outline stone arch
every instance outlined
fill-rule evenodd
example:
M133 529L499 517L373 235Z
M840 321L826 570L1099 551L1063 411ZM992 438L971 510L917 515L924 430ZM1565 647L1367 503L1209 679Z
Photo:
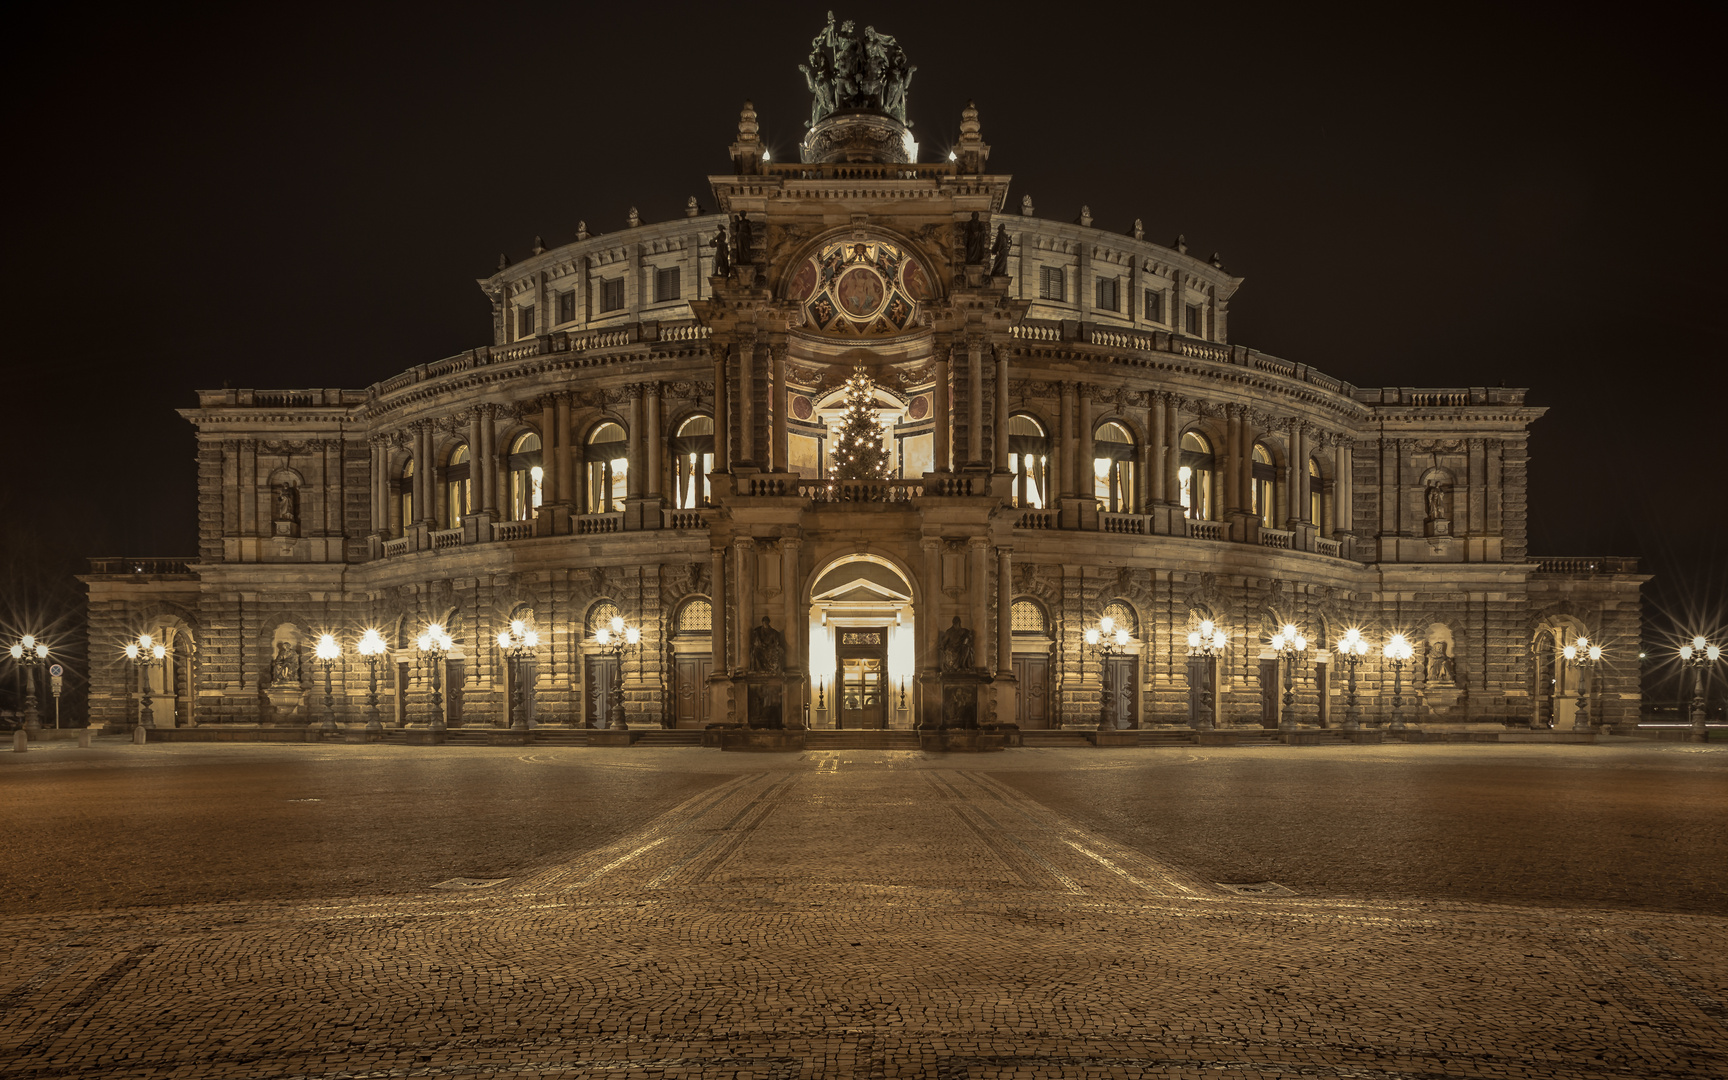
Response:
M919 301L922 305L938 302L946 294L945 279L938 271L938 267L948 265L948 257L934 258L927 254L922 244L895 230L876 225L864 226L845 225L822 231L804 243L786 261L769 267L769 273L778 274L778 278L771 282L771 288L779 299L798 304L803 302L792 298L791 292L799 271L807 260L817 259L823 247L841 240L855 240L866 243L883 242L891 244L918 263L930 285L931 295ZM762 228L762 222L756 222L758 228Z

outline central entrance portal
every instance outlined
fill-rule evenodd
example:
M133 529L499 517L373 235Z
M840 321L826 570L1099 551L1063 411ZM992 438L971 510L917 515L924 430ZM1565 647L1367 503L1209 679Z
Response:
M887 630L886 626L866 628L841 628L838 636L837 655L841 678L838 726L845 729L879 729L887 727L887 700L889 693L887 682Z

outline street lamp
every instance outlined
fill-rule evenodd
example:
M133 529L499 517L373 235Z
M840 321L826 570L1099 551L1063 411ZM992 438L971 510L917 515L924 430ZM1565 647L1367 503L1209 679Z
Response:
M441 624L430 624L418 638L416 643L419 650L425 657L432 670L432 717L428 728L433 731L440 732L448 729L444 719L441 685L443 663L446 654L453 644L453 640Z
M316 645L315 654L316 662L323 668L326 686L324 700L326 711L326 718L320 729L322 734L338 734L339 729L334 719L333 705L332 670L341 657L341 647L333 635L327 633L320 636Z
M1293 691L1295 668L1307 648L1307 640L1294 624L1286 623L1271 639L1271 648L1280 654L1283 668L1283 709L1280 716L1279 727L1283 730L1292 730L1296 728Z
M602 626L595 633L596 644L610 652L614 661L614 677L610 689L608 707L610 715L607 727L622 730L628 727L624 712L623 667L622 655L625 648L639 646L640 632L638 628L627 626L622 616L612 616L609 626Z
M1589 723L1587 697L1589 685L1590 671L1602 659L1602 648L1598 645L1592 645L1586 636L1579 635L1573 643L1565 646L1562 651L1564 658L1578 668L1580 675L1578 699L1573 731L1591 731L1593 726Z
M1394 633L1383 648L1383 656L1391 662L1395 671L1391 730L1404 730L1405 726L1399 711L1402 705L1401 682L1402 667L1413 655L1413 648L1402 634Z
M389 646L376 628L366 628L356 647L357 651L366 662L369 670L368 719L365 730L369 734L382 734L383 729L381 724L378 706L378 666Z
M1370 650L1370 644L1357 627L1350 627L1342 636L1337 647L1347 669L1347 689L1345 730L1356 730L1360 729L1357 689L1357 667Z
M1719 647L1710 643L1703 635L1696 635L1690 643L1678 649L1683 665L1691 670L1693 678L1693 693L1690 710L1691 730L1689 741L1701 742L1707 740L1703 672L1706 663L1712 665L1720 659L1721 652Z
M46 659L49 650L46 644L39 641L32 634L26 634L10 647L9 653L15 665L21 666L26 683L26 697L24 729L37 731L41 726L38 715L35 688L35 669Z
M501 651L505 654L512 695L512 729L527 730L534 726L531 717L533 662L539 640L537 632L518 619L510 622L508 630L500 631L496 640ZM523 674L524 666L529 670L525 680Z
M139 709L139 725L146 728L155 726L151 714L151 698L149 681L151 665L165 658L166 650L162 644L155 642L150 634L142 632L136 640L125 645L125 656L139 668L140 676L141 698Z
M1101 695L1104 706L1100 723L1100 729L1111 730L1117 728L1117 709L1119 692L1109 684L1110 669L1108 661L1115 656L1125 653L1131 636L1126 628L1116 626L1113 617L1105 615L1100 618L1098 626L1085 629L1084 639L1087 646L1100 656L1101 672L1104 677Z
M1213 714L1213 685L1215 677L1213 661L1228 645L1228 635L1209 619L1201 620L1198 630L1190 631L1187 638L1189 656L1202 658L1206 667L1205 677L1202 681L1199 726L1203 731L1215 728Z

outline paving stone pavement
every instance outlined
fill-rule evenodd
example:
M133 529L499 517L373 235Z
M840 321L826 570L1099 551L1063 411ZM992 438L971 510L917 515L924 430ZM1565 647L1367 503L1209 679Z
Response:
M0 1075L15 1080L78 1076L291 1078L502 1077L1306 1077L1424 1080L1458 1077L1703 1077L1728 1075L1728 919L1712 914L1237 893L1148 851L1119 842L1028 795L988 759L848 750L777 758L726 755L703 789L605 842L495 884L384 896L208 903L0 918Z

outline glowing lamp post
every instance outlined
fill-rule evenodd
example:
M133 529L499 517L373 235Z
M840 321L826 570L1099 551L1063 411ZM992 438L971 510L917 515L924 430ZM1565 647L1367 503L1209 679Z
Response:
M1402 667L1413 655L1414 649L1402 634L1393 634L1383 649L1383 656L1392 663L1394 670L1394 685L1391 730L1404 730L1405 726L1400 711L1402 705L1401 684Z
M1103 699L1102 718L1099 725L1101 729L1112 730L1118 727L1117 710L1118 690L1108 682L1109 659L1126 652L1130 637L1128 629L1116 626L1113 617L1106 615L1101 617L1097 626L1085 630L1084 639L1087 646L1100 656L1105 677L1101 695Z
M1283 708L1280 715L1279 727L1283 730L1292 730L1296 728L1293 692L1295 669L1307 649L1307 640L1294 624L1286 623L1271 639L1271 648L1280 654L1283 668Z
M1199 727L1207 731L1215 727L1213 715L1213 685L1215 676L1214 661L1228 645L1228 635L1209 619L1201 621L1198 630L1190 631L1187 637L1188 656L1202 658L1205 668L1205 675L1200 688L1200 708Z
M367 714L368 720L365 729L366 733L381 735L383 730L378 709L378 666L389 646L376 628L366 628L355 649L367 664L369 673Z
M325 734L337 734L339 730L334 718L334 702L332 680L333 669L341 657L341 646L333 635L327 633L320 636L315 647L315 660L323 669L325 685L324 703L326 712L325 720L320 726L320 733Z
M1690 707L1691 732L1688 741L1702 742L1706 740L1706 704L1704 696L1704 670L1706 665L1714 665L1720 658L1721 652L1719 647L1710 643L1703 635L1697 635L1690 642L1679 649L1680 661L1692 672L1693 692Z
M27 731L40 729L35 690L36 677L35 670L46 658L49 650L46 644L39 641L32 634L26 634L9 648L9 654L15 665L21 668L26 685L25 719L24 727Z
M1370 650L1370 644L1357 627L1351 627L1342 636L1337 647L1347 669L1347 686L1345 730L1356 730L1360 729L1357 684L1357 667Z
M1591 731L1592 726L1588 718L1588 695L1591 669L1601 661L1603 651L1599 645L1592 645L1586 636L1579 635L1573 643L1565 646L1562 651L1563 656L1579 670L1579 689L1573 731Z
M432 675L432 716L428 729L438 732L448 730L443 713L443 701L441 688L442 670L446 654L453 645L453 640L441 624L431 624L416 640L417 647L431 667Z
M627 626L622 616L613 616L609 626L603 626L596 631L595 640L601 648L610 652L614 660L614 677L610 689L608 705L609 719L607 726L613 729L622 730L628 727L624 712L623 667L622 655L626 648L640 646L640 632L637 627Z
M155 726L151 715L150 666L166 657L166 649L162 644L155 642L150 634L145 633L125 646L125 656L139 668L141 695L139 710L139 725L146 728Z
M506 658L507 672L511 684L512 729L527 730L534 726L531 716L532 702L533 663L539 640L537 632L521 620L512 620L508 630L500 631L496 640L499 648Z

